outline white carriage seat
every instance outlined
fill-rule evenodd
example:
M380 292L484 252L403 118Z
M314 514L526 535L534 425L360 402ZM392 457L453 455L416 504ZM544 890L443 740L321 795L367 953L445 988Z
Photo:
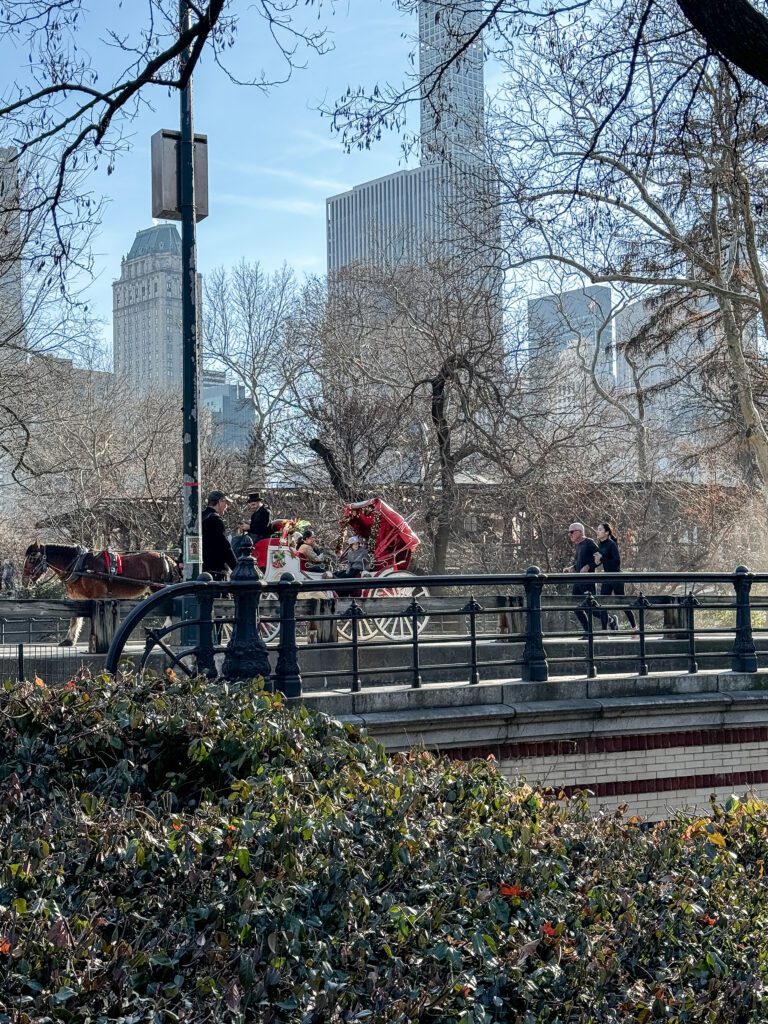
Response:
M279 580L282 575L287 572L293 574L297 580L303 576L298 555L291 550L287 545L269 545L267 557L267 563L264 575L266 581L271 582Z

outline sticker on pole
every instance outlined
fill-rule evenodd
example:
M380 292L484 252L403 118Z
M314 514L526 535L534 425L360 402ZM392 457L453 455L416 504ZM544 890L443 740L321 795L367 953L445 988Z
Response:
M200 537L194 536L185 536L185 555L184 559L185 563L192 563L200 561Z

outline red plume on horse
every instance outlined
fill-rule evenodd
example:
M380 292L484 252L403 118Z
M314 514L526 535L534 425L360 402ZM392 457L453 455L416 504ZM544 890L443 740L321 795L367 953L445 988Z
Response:
M55 544L41 544L36 541L27 547L22 576L22 584L26 586L39 581L50 570L61 580L68 598L74 600L109 599L128 600L142 597L180 579L179 568L170 556L154 551L143 551L121 555L108 550L96 554L81 547ZM76 641L83 620L73 619L63 646L71 646Z

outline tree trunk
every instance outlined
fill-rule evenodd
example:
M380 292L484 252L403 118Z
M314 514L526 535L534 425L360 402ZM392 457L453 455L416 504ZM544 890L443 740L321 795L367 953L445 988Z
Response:
M446 573L448 548L450 537L452 524L450 520L446 521L443 517L442 498L441 501L441 507L439 515L437 528L433 536L433 552L431 570L433 574L441 575Z
M647 429L644 420L639 420L635 425L637 451L638 479L640 483L647 484L650 482L649 459L648 460Z
M261 429L257 426L253 428L249 441L246 457L246 478L250 487L263 489L266 485L266 446Z
M351 482L347 479L338 463L334 452L323 442L318 437L309 441L309 448L318 455L323 462L328 473L332 487L340 498L345 502L357 500L357 494Z
M446 366L431 382L431 417L436 436L440 471L441 492L437 528L434 534L433 546L432 573L441 574L446 572L448 545L458 503L458 495L455 480L455 468L451 450L451 433L446 414L447 395L446 387L452 371Z
M678 6L691 25L704 37L710 48L757 80L768 86L768 20L747 0L676 0Z
M768 487L768 435L755 401L749 367L743 349L742 335L731 303L724 299L719 302L722 315L724 334L737 402L745 439L760 478L760 485L764 492Z

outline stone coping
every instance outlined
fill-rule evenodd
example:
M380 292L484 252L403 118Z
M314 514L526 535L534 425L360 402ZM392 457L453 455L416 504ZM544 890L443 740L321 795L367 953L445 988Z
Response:
M689 674L657 674L646 677L622 676L593 679L559 679L544 683L491 682L474 685L426 685L419 689L370 688L360 693L308 693L296 699L335 718L358 725L393 750L418 745L448 748L529 740L692 730L768 724L768 670L750 674L712 671Z

